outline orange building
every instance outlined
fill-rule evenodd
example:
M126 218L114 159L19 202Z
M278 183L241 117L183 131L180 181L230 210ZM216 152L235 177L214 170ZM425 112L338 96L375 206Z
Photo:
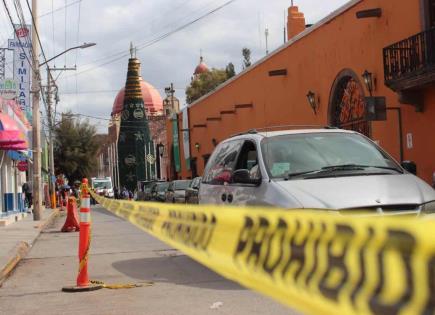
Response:
M411 160L416 162L418 175L432 185L435 168L435 28L435 0L352 0L314 25L306 27L304 16L295 6L289 8L288 23L288 42L222 85L216 90L193 103L188 108L191 163L181 163L181 169L174 177L189 177L202 174L206 161L218 142L233 134L251 129L285 125L329 125L360 131L376 141L399 161ZM182 115L178 115L181 154L183 144ZM172 147L173 138L168 136L168 146ZM168 135L172 134L171 126L168 122Z

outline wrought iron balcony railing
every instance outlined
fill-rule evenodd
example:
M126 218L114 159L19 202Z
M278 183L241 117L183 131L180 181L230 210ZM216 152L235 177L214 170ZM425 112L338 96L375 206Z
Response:
M435 81L435 28L424 31L399 42L393 44L383 49L385 84L395 91L398 91L415 88Z

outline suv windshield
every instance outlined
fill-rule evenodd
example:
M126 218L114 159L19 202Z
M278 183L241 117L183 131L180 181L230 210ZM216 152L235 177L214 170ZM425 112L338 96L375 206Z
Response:
M178 181L174 181L174 190L184 190L188 188L191 181L189 180L180 180Z
M158 183L156 187L156 191L158 192L162 192L166 191L169 186L169 182L165 182L167 183Z
M262 142L262 152L266 167L271 178L286 178L303 175L322 172L347 171L353 171L358 170L358 173L386 172L386 170L402 172L399 166L390 158L364 137L358 134L346 133L306 133L304 134L293 134L283 135L266 138Z
M93 184L93 188L98 189L103 188L108 189L112 189L112 186L110 181L95 181L91 184Z

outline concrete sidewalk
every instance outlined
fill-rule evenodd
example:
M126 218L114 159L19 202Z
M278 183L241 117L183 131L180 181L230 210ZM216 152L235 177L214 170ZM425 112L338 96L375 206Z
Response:
M22 220L4 227L0 227L0 287L3 282L13 270L18 263L27 253L44 228L48 226L59 214L59 209L44 209L41 221L33 221L33 215L31 214Z

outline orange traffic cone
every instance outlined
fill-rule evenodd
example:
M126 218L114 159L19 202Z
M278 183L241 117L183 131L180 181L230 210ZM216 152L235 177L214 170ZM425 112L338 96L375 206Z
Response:
M68 232L79 231L80 229L77 216L77 210L76 201L74 197L70 197L68 198L67 211L67 218L64 225L61 230L63 232Z
M73 287L66 287L62 288L62 291L67 292L71 292L90 291L97 290L103 288L103 284L92 284L89 280L87 267L91 236L90 234L91 230L91 224L90 201L89 189L87 185L89 183L85 177L82 182L81 200L80 217L79 251L79 273L77 279L77 285Z

